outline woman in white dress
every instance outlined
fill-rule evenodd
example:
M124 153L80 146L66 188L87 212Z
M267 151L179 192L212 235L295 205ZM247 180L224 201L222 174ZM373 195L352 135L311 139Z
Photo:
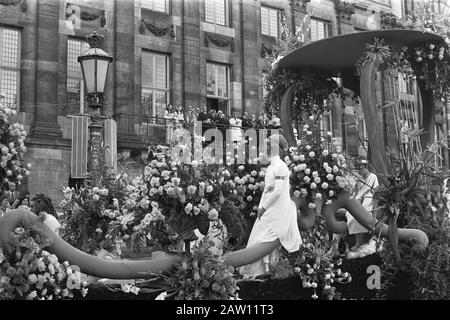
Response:
M242 137L241 128L242 124L242 120L238 118L237 114L235 111L232 118L230 118L229 123L231 127L231 140L234 144L239 142L240 141Z
M290 172L287 166L281 158L278 150L287 151L288 145L285 138L277 134L269 137L269 141L270 145L268 149L270 157L270 164L267 169L265 177L265 188L259 206L258 217L253 226L247 245L249 247L261 242L272 242L278 240L283 247L289 252L293 252L298 251L302 241L297 223L297 209L295 203L291 200L290 193L290 181L289 183ZM269 265L277 261L278 249L276 249L268 255L248 265L243 266L239 272L245 277L254 277L269 272Z
M53 206L52 202L50 198L42 194L37 194L30 202L30 210L36 214L40 216L43 221L51 230L57 234L59 234L60 224L56 217L56 212Z

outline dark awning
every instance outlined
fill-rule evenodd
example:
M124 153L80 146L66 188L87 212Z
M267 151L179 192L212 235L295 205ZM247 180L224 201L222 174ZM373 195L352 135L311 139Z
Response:
M439 43L443 41L442 37L434 34L411 30L396 29L392 30L382 30L358 32L340 35L316 41L302 47L292 52L279 61L279 67L303 73L310 73L326 76L335 76L341 73L346 73L354 69L355 64L360 58L364 52L366 44L372 42L375 37L385 39L385 43L394 47L411 46L416 46L423 45L430 42Z

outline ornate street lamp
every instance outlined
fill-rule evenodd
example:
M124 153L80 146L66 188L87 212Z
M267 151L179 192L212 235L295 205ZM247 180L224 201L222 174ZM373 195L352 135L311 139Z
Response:
M90 138L91 148L90 159L88 169L95 183L97 183L96 178L95 171L99 163L99 157L102 140L103 117L101 115L101 111L104 101L104 92L106 79L110 63L114 59L101 49L104 40L104 36L98 34L95 32L85 37L90 46L82 55L78 57L78 62L80 63L85 86L86 98L91 111L91 123L89 127L90 131Z

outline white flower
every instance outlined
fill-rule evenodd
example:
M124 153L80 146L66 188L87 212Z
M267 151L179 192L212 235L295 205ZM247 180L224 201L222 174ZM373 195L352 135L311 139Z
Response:
M307 151L311 150L311 146L310 145L306 145L306 147L305 147Z
M315 157L315 153L316 152L312 151L309 153L309 157L314 158Z
M308 193L306 188L301 188L300 191L303 196L306 196Z
M318 172L317 171L313 171L312 175L314 178L318 177Z
M188 214L192 211L193 207L192 203L188 203L185 207L185 209L184 209L187 214Z
M327 189L328 187L328 183L324 182L323 184L322 182L322 189Z
M322 198L322 194L321 193L317 193L316 195L316 199L321 200Z
M331 174L333 171L334 170L330 167L328 167L324 170L328 173Z
M307 176L306 176L303 178L304 182L309 183L310 182L310 178Z
M329 195L330 197L334 196L334 191L332 190L329 191Z
M335 172L335 173L339 172L339 170L337 166L335 166L337 165L333 166L333 172Z
M299 157L300 162L301 161L305 161L305 157L302 153Z
M253 199L251 195L250 194L247 198L247 201L251 202Z
M310 184L310 188L312 189L316 189L317 187L316 182L315 184L314 182Z
M323 156L327 156L329 154L328 150L323 150L322 154Z
M206 188L206 192L209 193L213 191L213 189L212 185L208 185Z
M100 197L98 197L100 196L96 194L93 196L93 200L96 201L98 201Z
M320 177L315 177L314 180L315 183L318 184L322 181L321 180Z
M217 220L218 218L218 211L215 209L211 209L208 213L208 219L211 220Z
M298 190L295 190L293 194L294 196L294 197L298 198L301 194L302 193Z
M305 174L310 174L311 170L308 168L305 169Z

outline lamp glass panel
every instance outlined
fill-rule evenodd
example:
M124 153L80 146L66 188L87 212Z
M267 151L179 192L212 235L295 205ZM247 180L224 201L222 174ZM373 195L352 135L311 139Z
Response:
M106 81L107 71L108 73L109 62L108 60L98 59L97 62L97 92L99 93L103 93Z
M87 93L95 93L96 90L95 85L95 63L96 59L94 58L90 58L92 59L82 60L81 63L84 74L85 85Z

